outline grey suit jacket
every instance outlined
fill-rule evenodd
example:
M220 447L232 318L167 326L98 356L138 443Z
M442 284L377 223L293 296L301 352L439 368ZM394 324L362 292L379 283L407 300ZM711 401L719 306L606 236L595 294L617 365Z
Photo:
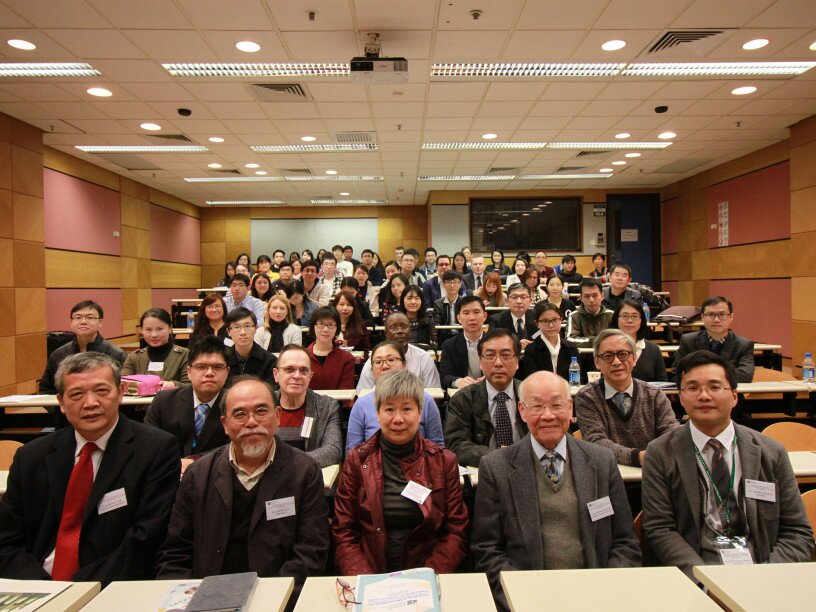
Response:
M746 338L737 335L732 332L727 338L723 346L720 354L723 359L732 363L737 371L737 379L739 383L745 383L752 382L755 368L754 352L754 342ZM677 365L681 358L690 353L699 350L709 350L707 333L704 329L700 331L683 334L673 363L673 370L676 371Z
M305 403L305 416L314 419L309 438L305 442L304 450L320 464L321 468L341 463L343 456L343 443L339 420L339 405L336 399L316 393L308 388ZM279 392L276 392L275 401L279 403Z
M697 464L689 423L649 443L644 461L642 486L643 504L643 526L649 545L662 564L677 566L693 579L692 566L705 564L701 557L701 529L704 519ZM744 478L776 484L776 503L745 498L745 511L756 563L811 561L814 547L813 533L807 517L786 451L779 443L751 429L735 424L743 481L740 489L744 492Z
M500 584L500 571L543 569L544 551L542 547L534 457L529 434L513 445L484 456L479 467L479 484L477 490L471 546L476 561L476 570L486 572L498 607L505 610L507 606ZM580 534L587 568L627 567L641 566L640 547L634 534L632 517L623 482L612 451L567 435L567 453L578 503L576 510L579 516ZM609 496L615 514L592 522L587 503Z

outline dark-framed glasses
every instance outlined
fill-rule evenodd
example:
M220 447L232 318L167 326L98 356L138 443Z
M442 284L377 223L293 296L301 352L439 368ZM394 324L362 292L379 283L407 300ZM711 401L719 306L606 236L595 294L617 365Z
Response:
M680 388L680 391L685 394L691 396L699 396L704 390L711 396L718 395L726 391L731 391L732 387L727 387L719 383L714 383L703 386L691 385Z
M533 403L529 404L525 402L520 402L526 411L532 415L537 416L543 414L548 408L552 414L558 416L562 416L568 413L570 405L569 402L558 401L549 404L539 403Z
M623 350L615 352L606 352L599 355L597 357L607 364L611 364L615 360L616 356L620 362L625 362L633 355L633 351Z
M337 577L336 582L336 588L337 596L340 602L345 608L349 605L359 604L363 603L356 600L353 587L345 580Z

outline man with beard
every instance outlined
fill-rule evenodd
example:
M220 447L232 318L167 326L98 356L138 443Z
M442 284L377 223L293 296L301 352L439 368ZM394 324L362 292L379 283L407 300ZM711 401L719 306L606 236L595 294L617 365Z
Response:
M317 462L306 453L282 442L276 435L282 410L276 405L272 388L265 382L251 376L237 377L227 392L221 421L231 443L205 455L189 468L182 481L172 512L166 539L158 552L156 567L160 579L189 579L215 575L253 571L262 577L295 577L295 598L307 576L322 574L326 562L329 543L328 514L321 471Z

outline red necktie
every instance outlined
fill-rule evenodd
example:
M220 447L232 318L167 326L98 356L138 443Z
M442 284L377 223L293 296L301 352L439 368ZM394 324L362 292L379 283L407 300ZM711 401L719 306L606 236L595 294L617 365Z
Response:
M79 544L84 513L93 484L93 466L91 458L94 451L98 449L97 444L88 441L82 448L79 459L72 470L65 497L62 515L57 537L54 562L52 570L52 580L70 581L79 568Z

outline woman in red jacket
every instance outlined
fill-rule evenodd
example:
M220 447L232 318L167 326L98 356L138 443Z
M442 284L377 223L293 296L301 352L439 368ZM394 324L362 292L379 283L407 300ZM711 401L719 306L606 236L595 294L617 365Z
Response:
M424 398L424 390L421 380L407 370L393 370L380 377L374 391L380 431L347 454L335 499L335 518L333 533L336 546L336 564L341 575L382 573L417 567L430 567L438 573L454 573L466 553L467 542L465 535L468 517L462 497L456 455L421 436L418 432Z
M340 315L334 307L328 306L317 309L311 316L309 326L310 336L316 339L306 348L311 362L312 377L309 382L309 387L314 390L354 389L354 357L350 352L341 348L338 344L336 338L340 332L341 324Z

